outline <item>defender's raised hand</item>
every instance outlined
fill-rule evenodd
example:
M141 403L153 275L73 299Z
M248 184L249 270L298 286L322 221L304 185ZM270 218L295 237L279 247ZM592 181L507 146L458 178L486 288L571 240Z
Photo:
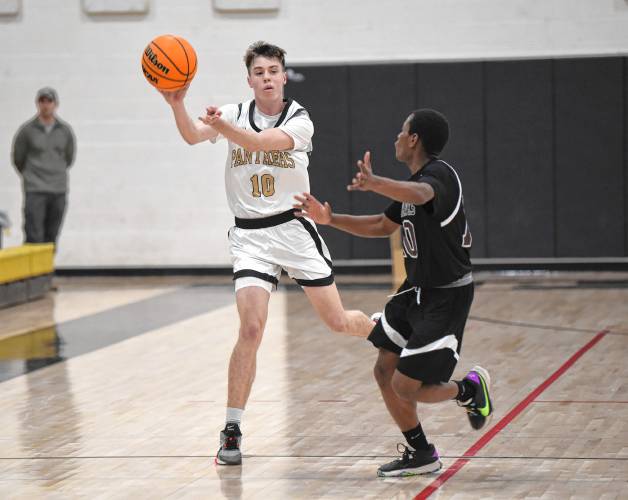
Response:
M359 171L352 180L352 184L348 185L347 188L349 191L353 191L357 190L362 191L366 191L371 190L374 176L372 170L371 164L370 151L366 151L362 160L358 160L357 164Z
M294 197L297 202L292 206L298 211L294 212L296 216L307 216L312 219L315 223L324 225L330 223L332 216L332 209L328 202L325 202L324 205L312 195L309 193L304 193L301 195L295 195Z

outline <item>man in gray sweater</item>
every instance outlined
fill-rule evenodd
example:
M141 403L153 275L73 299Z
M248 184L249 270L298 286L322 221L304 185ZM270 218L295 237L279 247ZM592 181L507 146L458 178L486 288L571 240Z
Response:
M58 97L56 91L48 86L39 90L36 95L37 115L22 125L16 134L13 143L12 160L22 178L25 196L24 203L24 222L25 242L30 243L52 242L56 243L66 206L66 196L68 188L68 168L73 164L75 153L75 138L70 125L59 119L55 113L58 106Z

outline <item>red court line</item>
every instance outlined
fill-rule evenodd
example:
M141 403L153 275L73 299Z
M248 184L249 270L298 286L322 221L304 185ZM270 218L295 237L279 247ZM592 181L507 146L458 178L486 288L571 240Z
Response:
M608 332L607 330L602 330L595 335L595 337L582 347L574 354L548 378L543 382L518 404L464 453L464 457L473 457L485 446L504 428L529 406L532 402L563 374L583 355L600 341ZM469 458L461 458L457 460L437 478L414 497L414 500L420 500L426 498L439 489L442 485L459 471L469 460Z
M557 403L578 404L628 404L628 401L622 400L537 400L533 403Z

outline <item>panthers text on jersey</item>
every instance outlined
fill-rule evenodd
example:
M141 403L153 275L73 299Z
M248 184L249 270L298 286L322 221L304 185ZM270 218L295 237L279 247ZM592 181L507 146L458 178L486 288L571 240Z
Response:
M257 132L274 127L280 129L294 139L294 149L284 151L248 151L239 145L229 141L229 149L225 169L225 184L228 203L233 214L240 218L255 218L266 217L292 209L294 201L293 196L298 193L309 192L310 188L308 172L309 154L312 149L313 124L306 110L295 101L287 99L282 113L274 116L265 115L258 110L253 99L239 104L229 104L221 107L222 118L237 127ZM225 137L219 135L213 142Z

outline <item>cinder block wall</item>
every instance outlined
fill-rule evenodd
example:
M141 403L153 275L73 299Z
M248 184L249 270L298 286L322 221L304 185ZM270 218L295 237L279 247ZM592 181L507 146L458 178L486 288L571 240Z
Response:
M233 221L224 196L223 175L226 144L188 146L179 138L168 107L144 80L138 64L143 47L152 37L165 32L184 35L198 50L199 71L189 93L188 108L194 116L201 113L205 105L240 101L249 94L241 57L249 42L263 38L287 48L289 61L295 64L473 60L628 54L628 3L622 0L476 0L392 0L384 3L373 0L283 0L277 14L222 14L213 10L211 0L150 0L147 14L136 15L89 16L83 10L81 0L22 0L18 16L0 16L0 173L0 209L8 211L15 226L3 244L14 245L21 243L21 187L9 160L11 140L18 126L35 113L34 96L39 86L52 85L59 91L61 103L59 114L73 125L78 139L77 161L71 173L69 208L56 261L59 267L229 265L226 231Z

